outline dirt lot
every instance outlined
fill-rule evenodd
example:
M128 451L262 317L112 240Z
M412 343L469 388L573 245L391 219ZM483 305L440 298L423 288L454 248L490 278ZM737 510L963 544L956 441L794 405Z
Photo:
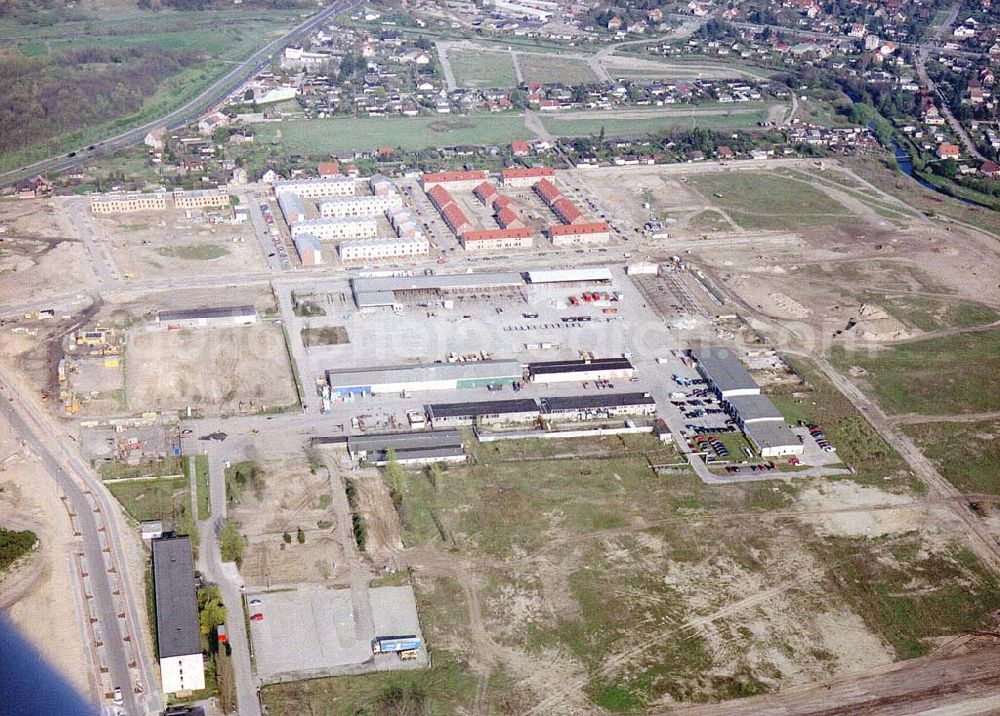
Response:
M41 543L39 551L26 567L0 578L0 608L9 609L9 616L41 652L69 681L82 689L88 688L84 656L84 637L81 629L69 560L74 548L69 516L58 495L55 485L38 462L19 453L8 424L0 417L0 525L12 529L30 529L38 535Z
M95 281L86 249L78 240L78 236L65 215L53 202L37 201L6 201L0 202L0 247L0 304L7 305L35 301L50 295L64 294L70 291L86 292L93 288ZM66 278L67 267L72 267L73 285L67 287Z
M128 405L134 411L177 409L190 405L212 413L236 413L242 402L244 409L263 410L295 403L296 395L281 328L274 325L262 323L249 327L189 330L170 332L137 332L131 337L126 350L126 381Z
M297 582L314 582L340 579L344 574L345 552L336 540L336 516L332 507L332 483L326 470L321 468L312 473L306 459L282 461L272 460L260 463L264 487L257 496L252 490L246 490L239 505L231 508L233 519L239 522L248 542L242 573L248 584L267 586ZM300 527L305 535L305 543L299 543L296 536ZM287 544L282 536L287 532L292 540Z
M164 211L139 213L116 216L90 216L89 221L108 246L120 271L138 279L167 277L182 273L190 275L228 274L243 271L266 270L266 262L251 224L235 225L227 223L209 224L200 212L192 212L192 218L187 218L184 210L170 209Z

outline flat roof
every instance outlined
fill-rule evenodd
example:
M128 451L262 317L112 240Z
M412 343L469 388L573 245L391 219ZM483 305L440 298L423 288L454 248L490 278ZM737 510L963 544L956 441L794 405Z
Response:
M476 417L485 415L538 412L539 408L537 403L532 399L509 399L505 400L459 402L453 403L442 403L425 405L425 410L432 418L451 417Z
M256 311L253 306L245 305L244 306L214 307L158 312L157 321L162 322L174 320L185 320L205 318L220 318L250 316L256 316Z
M648 393L630 392L632 393L596 393L585 395L548 397L541 399L543 410L547 412L558 412L588 409L648 405L655 405L655 399Z
M196 598L193 555L190 537L163 537L152 541L153 572L154 582L157 642L160 659L201 653L200 628Z
M758 385L736 355L726 347L709 346L704 348L692 349L690 352L711 381L720 391L747 389L759 389Z
M325 371L330 388L379 385L389 383L423 382L445 380L454 380L483 379L521 376L523 371L519 362L515 360L487 360L470 362L399 365L359 369L331 370Z
M491 288L511 288L523 286L525 281L520 274L511 272L489 272L487 273L473 273L418 276L355 278L350 281L356 302L359 307L392 305L395 301L394 293L406 291L428 291L473 290Z
M783 420L784 418L781 412L769 398L763 395L750 395L746 396L736 396L725 399L737 413L743 421L762 420Z
M744 429L747 435L758 449L775 448L791 446L800 446L801 444L798 438L786 423L775 421L762 421L746 424Z
M362 451L370 452L375 451L385 451L391 448L397 451L405 451L462 447L461 435L457 429L447 430L437 430L359 435L347 437L348 450L352 453Z
M311 234L300 234L292 238L292 239L297 251L301 254L305 250L321 251L321 244L318 238Z
M612 282L612 274L608 268L588 268L583 269L542 270L526 271L526 277L529 284L569 282Z
M589 360L583 360L549 361L528 363L528 371L533 374L549 374L567 372L584 372L594 370L622 370L633 369L633 366L629 360L624 358L597 358Z

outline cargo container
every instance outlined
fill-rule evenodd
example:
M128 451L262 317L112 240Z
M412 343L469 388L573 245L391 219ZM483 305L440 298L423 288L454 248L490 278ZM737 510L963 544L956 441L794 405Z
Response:
M386 653L393 653L420 650L422 647L422 642L419 637L412 635L404 636L385 636L375 637L371 643L373 654Z

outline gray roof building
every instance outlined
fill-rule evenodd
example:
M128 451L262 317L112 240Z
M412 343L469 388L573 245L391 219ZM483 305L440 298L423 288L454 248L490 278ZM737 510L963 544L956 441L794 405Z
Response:
M746 395L759 394L760 388L735 354L727 348L714 346L690 350L690 354L697 362L699 371L705 379L709 381L722 398L728 398L727 393L735 395L741 394Z
M157 322L221 318L236 318L256 316L256 311L253 306L245 305L244 306L214 307L172 311L162 311L158 313Z
M725 400L743 423L765 421L783 421L784 417L782 413L768 397L763 395L743 395L730 397Z
M366 307L389 306L401 301L408 296L423 294L446 296L468 295L483 292L510 291L524 287L525 283L523 277L517 273L475 273L442 275L394 277L357 278L350 281L356 304L360 308Z
M792 451L801 453L802 444L786 423L782 421L761 421L748 423L744 427L744 433L761 453L766 456L780 452Z
M634 368L629 360L624 358L596 358L588 360L573 360L534 362L527 364L530 375L541 375L574 372L629 370Z
M461 459L465 457L461 435L457 430L435 430L404 433L369 434L348 437L347 441L348 451L354 459L364 458L377 463L386 461L390 450L394 451L398 462L432 461L436 460Z
M629 393L597 393L586 395L547 397L540 399L544 413L573 412L587 410L616 409L633 407L646 408L655 408L655 399L648 393L633 392Z
M507 399L509 400L478 401L430 404L425 406L425 410L432 422L436 419L467 419L472 420L484 416L494 416L528 414L539 414L538 404L532 399Z
M157 641L160 659L201 653L200 628L196 597L192 546L189 536L159 538L152 541L153 574L154 582Z

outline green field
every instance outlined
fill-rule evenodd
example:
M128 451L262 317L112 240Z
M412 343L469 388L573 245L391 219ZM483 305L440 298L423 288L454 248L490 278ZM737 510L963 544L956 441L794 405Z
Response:
M561 84L565 85L588 84L599 82L598 78L585 60L558 56L528 53L518 53L518 60L525 82L537 82L541 84Z
M712 233L710 232L731 231L733 228L732 224L726 220L724 216L718 212L713 210L707 210L698 213L690 218L687 225L688 230Z
M197 516L198 520L204 520L210 518L212 513L209 477L209 472L208 457L205 455L194 456L195 476L195 482L197 498ZM186 468L188 463L184 463Z
M845 375L853 365L863 367L868 374L859 379L859 384L869 388L882 407L890 414L916 413L925 415L974 413L1000 410L1000 395L996 380L1000 370L1000 330L986 330L899 344L870 353L866 350L850 351L839 346L830 350L831 360Z
M190 260L213 260L227 255L231 252L226 247L213 244L193 244L181 246L160 248L157 252L162 256Z
M165 114L196 96L210 83L230 69L231 63L244 59L274 36L280 35L303 11L292 9L272 10L256 7L251 15L242 10L176 12L129 10L115 7L93 15L89 20L57 23L51 26L24 26L10 20L0 21L0 40L19 55L37 58L62 51L90 47L120 47L147 45L188 53L196 58L195 62L148 91L149 95L138 112L79 129L0 156L0 170L6 170L62 152L81 148L128 128Z
M504 145L512 141L533 139L534 135L524 127L524 116L517 114L494 114L487 116L457 117L448 116L403 118L339 118L291 121L265 124L256 129L256 142L280 144L286 152L314 156L326 155L332 152L373 150L382 146L390 146L408 150L464 144L479 145L497 144Z
M182 512L190 510L190 491L188 478L183 477L144 480L132 480L108 483L109 490L119 501L127 513L137 521L173 519Z
M945 328L964 328L988 325L998 320L1000 315L990 307L980 304L962 302L956 303L946 302L930 297L914 295L887 295L872 291L877 298L863 297L864 301L877 300L890 314L904 323L924 331L933 331Z
M574 116L574 112L543 115L542 120L545 129L556 136L577 137L599 134L603 128L607 137L642 137L672 128L746 129L756 127L757 123L766 119L774 103L756 103L750 107L746 105L729 109L720 109L713 105L709 108L678 108L647 110L615 110L601 111L600 116L583 118Z
M800 182L768 172L739 171L691 176L689 181L708 201L724 210L744 229L790 229L839 223L850 219L853 215L848 209L821 190Z
M923 453L934 462L941 474L958 489L964 493L1000 494L1000 420L990 420L978 422L909 424L902 426L903 431L919 445Z
M151 459L132 465L123 462L115 461L102 462L100 466L100 473L103 480L118 479L124 479L153 476L158 477L182 475L184 467L180 458L171 456L160 460Z
M448 57L454 73L456 81L459 86L474 88L500 88L515 87L517 83L512 59L510 54L505 52L491 52L472 50L456 50L448 52Z

